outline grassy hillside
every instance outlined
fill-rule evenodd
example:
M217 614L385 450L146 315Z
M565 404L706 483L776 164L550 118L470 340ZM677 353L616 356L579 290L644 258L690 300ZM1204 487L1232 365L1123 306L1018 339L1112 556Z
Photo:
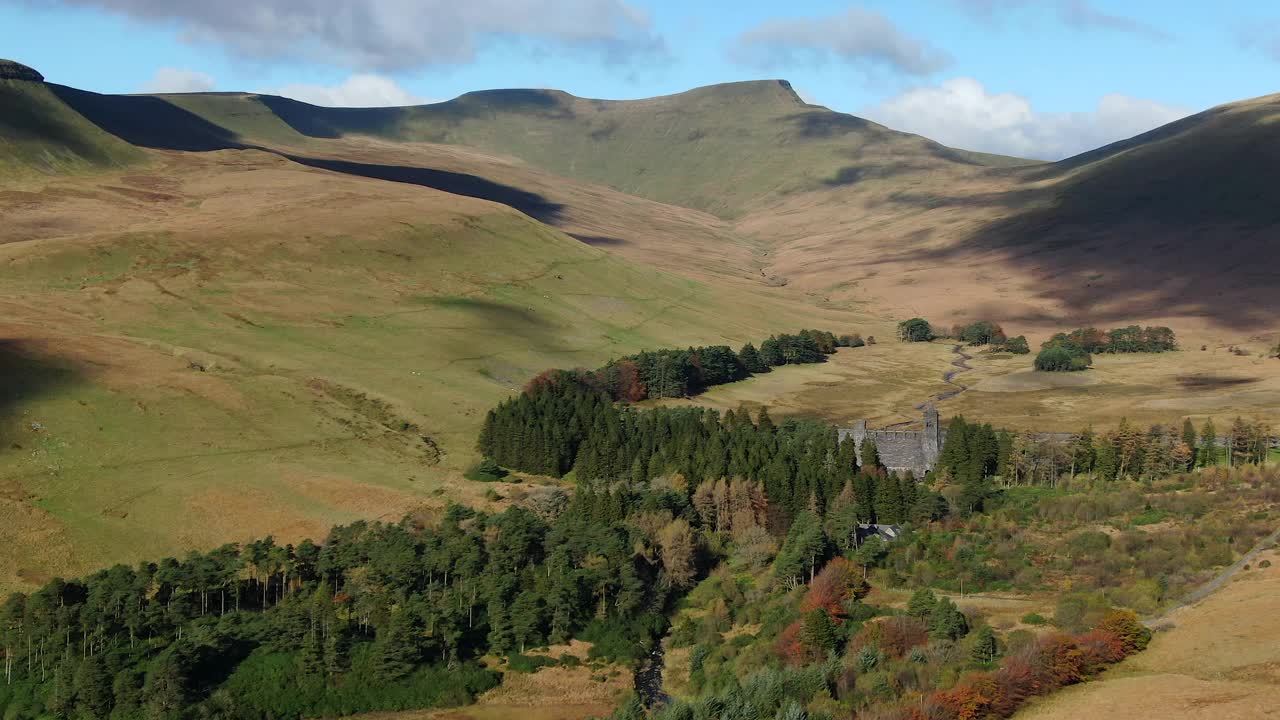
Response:
M11 587L109 564L268 533L291 539L318 534L331 523L363 517L390 517L449 498L481 502L484 487L460 477L476 459L471 446L483 412L546 367L596 366L614 355L644 348L745 340L809 325L858 330L859 315L819 309L762 286L715 285L652 269L576 240L500 205L425 188L312 169L257 150L165 155L144 174L72 177L0 196L0 333L5 382L1 391L0 524L12 530L0 552L0 585Z
M75 173L101 168L121 166L141 160L143 153L97 127L66 106L50 91L36 71L14 62L0 59L0 158L0 180L11 180L38 175Z
M831 186L955 166L1001 165L1026 161L954 150L917 136L896 132L862 119L804 103L785 81L759 81L710 86L671 96L634 101L589 100L550 90L500 90L470 93L448 102L409 108L345 109L321 108L281 98L249 95L188 96L172 100L212 123L245 136L276 142L364 135L394 140L463 145L518 157L542 169L568 177L600 183L637 196L734 217L762 199Z

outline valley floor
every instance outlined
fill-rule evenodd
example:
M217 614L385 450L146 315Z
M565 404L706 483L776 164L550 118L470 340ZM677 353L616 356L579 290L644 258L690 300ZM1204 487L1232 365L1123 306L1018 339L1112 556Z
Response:
M1012 430L1072 432L1091 425L1100 430L1113 427L1123 418L1141 426L1178 423L1187 416L1199 423L1209 416L1224 430L1236 416L1266 420L1280 403L1280 360L1262 355L1260 347L1240 356L1223 346L1187 341L1188 349L1169 353L1095 356L1093 369L1078 373L1046 373L1032 370L1032 355L994 354L969 348L971 370L954 378L968 390L936 403L944 419L960 414ZM955 388L943 382L943 374L953 370L952 340L908 344L887 338L875 345L844 350L821 365L787 367L737 383L717 387L697 397L663 404L708 406L723 410L767 406L774 418L792 416L816 418L842 425L863 417L874 427L920 420L917 404Z

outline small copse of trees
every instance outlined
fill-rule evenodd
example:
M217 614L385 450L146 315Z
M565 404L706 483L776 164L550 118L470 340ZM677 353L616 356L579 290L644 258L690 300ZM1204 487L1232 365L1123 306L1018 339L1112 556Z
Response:
M1035 370L1053 372L1070 372L1087 370L1092 364L1092 359L1089 353L1074 345L1046 345L1037 355L1034 361Z
M901 340L909 342L927 342L931 341L937 337L936 333L928 321L919 317L899 322L897 329L898 335Z

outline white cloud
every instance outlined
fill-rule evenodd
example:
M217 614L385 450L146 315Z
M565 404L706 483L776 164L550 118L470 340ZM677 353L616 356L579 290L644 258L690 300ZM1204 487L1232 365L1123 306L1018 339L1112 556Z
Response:
M989 22L1001 20L1013 11L1040 6L1053 5L1061 22L1065 25L1078 31L1103 30L1127 33L1161 41L1172 40L1170 35L1152 24L1132 17L1108 13L1100 9L1087 0L1055 0L1051 3L1046 0L955 0L962 9L983 20Z
M958 77L936 85L913 89L865 110L866 117L896 129L919 134L953 147L1031 158L1057 160L1128 138L1189 115L1189 109L1119 94L1109 94L1101 98L1096 109L1080 112L1044 112L1036 110L1027 98L1011 93L991 94L977 79Z
M211 2L207 0L28 0L37 4L91 7L178 29L185 41L215 43L243 56L271 59L304 59L363 70L391 71L442 63L464 63L473 60L480 45L514 39L539 51L564 48L589 52L608 62L622 62L641 56L665 55L665 41L653 31L646 13L623 0L257 0L250 2Z
M411 94L389 77L373 74L354 74L338 85L293 84L275 89L260 91L264 94L279 95L315 105L331 107L383 107L417 105L436 101Z
M853 6L843 14L824 18L780 18L768 20L740 34L730 45L729 55L734 61L762 68L770 68L821 63L833 60L859 65L886 67L907 74L919 76L928 75L948 65L951 60L944 52L919 39L907 35L882 14Z
M159 69L151 79L141 87L141 91L145 93L184 93L207 92L214 90L216 83L213 77L205 73L179 68L165 67Z

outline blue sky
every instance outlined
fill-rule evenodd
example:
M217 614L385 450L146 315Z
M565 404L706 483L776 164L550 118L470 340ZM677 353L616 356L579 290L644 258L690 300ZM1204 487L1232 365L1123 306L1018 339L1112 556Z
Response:
M101 92L216 90L267 91L330 105L396 104L449 98L470 90L503 87L556 87L580 96L625 99L670 93L717 82L785 77L809 100L962 147L1038 157L1058 158L1130 135L1213 105L1280 90L1280 6L1261 0L1223 0L1215 4L1177 0L867 0L863 2L679 2L664 0L386 0L0 0L0 55L34 66L54 82Z

